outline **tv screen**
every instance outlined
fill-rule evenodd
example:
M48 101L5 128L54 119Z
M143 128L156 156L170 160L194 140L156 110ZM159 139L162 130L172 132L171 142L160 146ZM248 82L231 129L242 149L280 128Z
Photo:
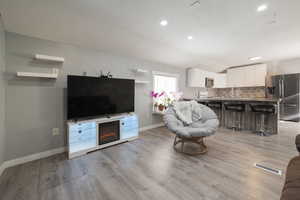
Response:
M67 84L68 90L67 107L68 105L67 114L67 119L74 119L90 117L113 114L125 113L130 112L134 112L134 104L135 84L134 80L125 79L105 78L94 77L80 76L68 76Z

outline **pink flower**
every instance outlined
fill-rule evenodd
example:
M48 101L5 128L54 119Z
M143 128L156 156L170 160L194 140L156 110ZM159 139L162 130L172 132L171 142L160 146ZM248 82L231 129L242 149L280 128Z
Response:
M160 97L164 95L165 93L166 92L161 92L161 95L160 93L158 97Z
M151 97L157 98L158 94L159 93L155 93L154 91L151 91Z

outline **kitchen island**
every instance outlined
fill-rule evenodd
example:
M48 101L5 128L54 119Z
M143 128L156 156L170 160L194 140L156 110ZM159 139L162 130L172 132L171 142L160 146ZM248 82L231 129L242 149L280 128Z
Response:
M279 100L275 99L265 98L232 98L215 97L211 98L189 99L183 99L187 101L190 100L195 100L199 103L206 105L210 107L215 111L219 118L221 127L230 128L230 123L236 123L234 122L237 118L241 121L240 125L240 129L244 131L258 132L260 129L262 124L268 130L268 134L277 134L278 130L279 112L278 113ZM230 105L231 104L237 104L244 105L245 109L241 112L235 113L230 111L226 109L226 105ZM273 112L265 113L253 112L253 106L269 106L274 108Z

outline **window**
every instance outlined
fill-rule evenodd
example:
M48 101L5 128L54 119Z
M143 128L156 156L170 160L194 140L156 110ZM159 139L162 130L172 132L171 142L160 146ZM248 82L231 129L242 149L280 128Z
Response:
M164 113L165 111L168 107L175 99L176 101L176 94L174 94L178 92L178 75L174 74L169 74L157 72L153 72L153 90L152 94L153 100L153 112L156 113Z
M154 86L154 91L159 93L164 92L165 92L168 94L172 93L173 92L177 92L178 90L178 80L177 75L176 75L158 74L154 74L153 80Z

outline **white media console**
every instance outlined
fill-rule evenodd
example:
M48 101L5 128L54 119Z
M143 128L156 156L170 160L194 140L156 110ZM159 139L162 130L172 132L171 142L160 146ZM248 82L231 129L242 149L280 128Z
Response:
M133 113L125 114L88 120L80 121L70 121L67 123L68 127L68 155L69 159L82 155L84 155L92 151L93 151L117 144L133 140L138 138L139 130L138 121L138 117Z

